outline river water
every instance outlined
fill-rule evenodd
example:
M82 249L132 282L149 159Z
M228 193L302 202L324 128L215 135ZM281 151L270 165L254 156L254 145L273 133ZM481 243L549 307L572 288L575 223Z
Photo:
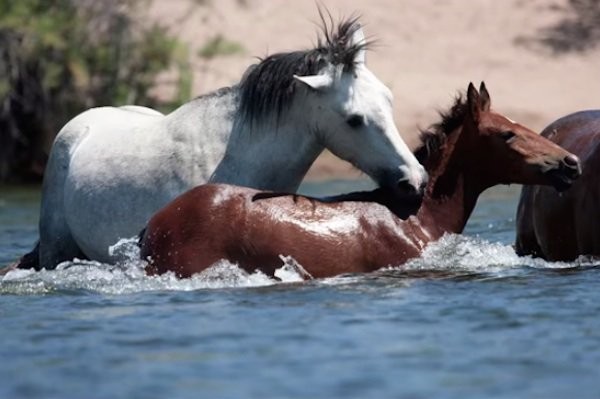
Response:
M518 188L495 188L482 196L463 236L447 236L404 268L300 283L293 271L282 270L280 283L257 273L249 275L224 262L203 275L180 281L170 276L145 277L131 242L121 242L114 250L129 253L132 260L116 266L79 261L63 264L59 270L33 273L26 271L11 272L0 281L0 398L469 398L600 398L600 267L584 260L568 264L518 258L510 246L514 238L514 218ZM39 195L37 189L0 189L0 265L6 265L31 247L36 238ZM323 195L364 187L364 182L342 182L304 184L302 192Z

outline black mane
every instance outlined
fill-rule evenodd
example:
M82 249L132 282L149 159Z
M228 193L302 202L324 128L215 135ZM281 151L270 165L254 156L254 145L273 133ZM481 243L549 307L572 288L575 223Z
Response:
M422 142L421 147L415 151L415 155L421 164L434 155L439 154L444 147L446 143L448 135L461 126L468 112L468 107L463 95L459 93L456 97L453 105L448 112L440 112L441 122L431 125L428 130L421 131L420 137Z
M320 11L322 23L322 37L319 37L315 48L308 50L274 54L263 59L257 64L248 68L240 83L240 114L244 119L253 123L259 121L266 115L270 114L275 115L277 119L289 104L296 90L296 85L293 75L303 76L316 74L329 64L343 67L344 71L351 72L355 69L355 58L359 52L367 47L369 43L352 44L352 36L361 27L356 17L346 19L335 26L329 15L329 24L324 16Z

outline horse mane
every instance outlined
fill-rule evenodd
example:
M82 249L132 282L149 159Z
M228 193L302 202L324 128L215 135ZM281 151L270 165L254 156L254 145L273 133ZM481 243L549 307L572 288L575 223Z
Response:
M328 12L328 18L319 10L322 26L322 33L317 40L317 44L314 49L273 54L263 59L258 63L248 68L239 84L240 106L240 114L246 120L252 122L258 122L268 114L275 115L277 120L289 104L295 92L297 85L293 75L304 76L317 74L327 65L342 66L345 72L353 72L356 64L355 60L358 53L369 46L368 42L353 44L352 39L353 35L360 27L357 16L343 20L335 25L331 16Z
M465 99L461 92L455 98L453 106L446 112L440 111L439 114L441 118L440 122L432 125L426 130L420 131L421 146L415 151L415 155L418 161L422 163L440 154L445 147L449 135L459 127L461 126L468 112L468 107Z

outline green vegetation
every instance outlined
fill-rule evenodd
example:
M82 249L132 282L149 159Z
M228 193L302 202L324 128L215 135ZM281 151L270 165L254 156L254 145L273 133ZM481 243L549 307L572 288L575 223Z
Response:
M170 106L186 101L190 95L192 75L188 60L188 49L167 33L164 27L143 22L147 0L112 0L106 1L84 0L0 0L0 181L40 180L46 155L54 136L66 121L85 109L95 106L132 103L150 106L161 106L149 94L158 73L174 67L180 77L175 95Z
M228 40L221 35L217 35L210 40L198 51L198 55L203 58L207 59L211 59L218 56L222 56L238 54L243 53L244 49L242 45L236 42Z

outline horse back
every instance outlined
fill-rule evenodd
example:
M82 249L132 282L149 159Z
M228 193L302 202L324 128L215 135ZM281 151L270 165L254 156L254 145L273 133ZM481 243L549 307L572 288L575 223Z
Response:
M541 135L549 139L579 157L583 164L585 174L585 165L587 157L597 157L599 152L598 148L600 145L600 110L589 110L571 114L559 119L548 126L542 131Z

